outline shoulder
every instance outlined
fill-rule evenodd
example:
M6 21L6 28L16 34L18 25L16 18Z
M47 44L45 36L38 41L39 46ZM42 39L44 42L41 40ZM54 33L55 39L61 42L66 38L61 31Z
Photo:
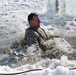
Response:
M29 37L33 38L34 37L38 37L39 35L36 31L29 28L27 29L26 29L25 33L25 37Z
M29 28L27 28L25 32L25 34L31 34L35 32L35 31Z

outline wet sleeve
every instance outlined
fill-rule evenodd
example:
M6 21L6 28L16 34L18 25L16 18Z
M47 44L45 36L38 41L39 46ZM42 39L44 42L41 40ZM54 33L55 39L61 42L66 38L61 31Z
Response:
M28 46L31 46L33 44L38 44L37 35L36 36L35 32L32 31L25 34L25 39Z

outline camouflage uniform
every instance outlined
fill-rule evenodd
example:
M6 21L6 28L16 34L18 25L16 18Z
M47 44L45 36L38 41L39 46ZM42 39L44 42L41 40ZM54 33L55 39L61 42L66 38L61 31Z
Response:
M47 34L45 32L42 28L37 28L39 29L31 28L31 27L27 29L25 35L25 39L28 46L32 46L30 45L35 44L37 47L38 49L38 47L42 49L42 50L46 50L46 46L47 47L44 43L44 41L45 43L48 38Z

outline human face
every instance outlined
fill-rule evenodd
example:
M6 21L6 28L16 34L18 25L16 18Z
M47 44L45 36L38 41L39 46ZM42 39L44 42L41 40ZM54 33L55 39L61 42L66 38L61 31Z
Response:
M33 20L32 18L30 26L35 28L39 28L40 26L40 21L38 16L33 16Z

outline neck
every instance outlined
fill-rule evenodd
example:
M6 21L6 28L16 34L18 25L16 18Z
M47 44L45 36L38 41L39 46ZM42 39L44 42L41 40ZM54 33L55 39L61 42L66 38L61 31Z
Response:
M40 27L30 27L31 29L36 30Z

